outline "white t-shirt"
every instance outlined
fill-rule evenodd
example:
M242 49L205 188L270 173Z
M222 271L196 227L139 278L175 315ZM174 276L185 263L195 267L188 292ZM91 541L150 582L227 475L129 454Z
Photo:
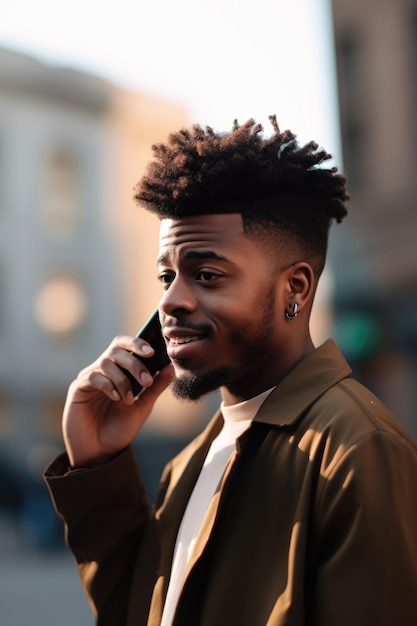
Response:
M212 443L186 508L179 530L175 547L170 580L162 618L161 626L171 626L181 588L186 567L193 550L200 529L210 503L235 447L236 441L249 427L252 420L265 399L271 393L272 388L244 402L225 407L222 403L220 408L224 419L222 430Z

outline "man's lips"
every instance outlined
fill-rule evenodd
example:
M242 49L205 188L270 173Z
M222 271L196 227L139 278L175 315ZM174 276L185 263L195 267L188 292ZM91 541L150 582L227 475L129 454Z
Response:
M205 334L200 336L196 336L172 337L168 338L169 344L170 345L174 346L175 345L182 345L184 344L193 342L198 341L205 338Z
M180 354L185 356L189 350L193 352L195 344L207 338L208 334L207 329L203 329L180 327L165 327L163 330L163 334L167 342L167 350L170 357L175 358Z

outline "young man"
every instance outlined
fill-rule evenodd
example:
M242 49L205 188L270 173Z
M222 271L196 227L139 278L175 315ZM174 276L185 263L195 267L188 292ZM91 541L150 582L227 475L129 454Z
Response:
M275 119L271 117L274 133L267 139L253 120L223 135L198 127L172 135L166 145L154 146L155 158L137 189L137 200L161 219L158 271L163 290L158 310L171 363L152 380L145 363L154 350L142 339L121 336L71 384L64 413L63 427L67 453L52 463L46 475L57 509L66 522L68 542L76 558L81 578L101 626L398 626L417 624L417 449L382 403L350 376L351 371L331 339L316 349L309 335L309 318L317 283L324 264L330 223L345 217L345 178L322 165L330 156L313 143L300 148L291 132L280 132ZM205 431L165 468L155 506L148 504L131 444L158 396L169 383L177 397L193 400L219 387L223 403ZM136 400L123 367L146 388Z

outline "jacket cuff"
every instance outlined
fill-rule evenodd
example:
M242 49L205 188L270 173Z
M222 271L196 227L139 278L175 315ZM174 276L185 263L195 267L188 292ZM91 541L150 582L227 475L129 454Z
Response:
M91 468L71 468L67 454L61 454L47 467L44 473L44 478L50 492L56 510L64 519L74 515L74 507L87 510L97 504L104 495L110 499L112 495L117 498L123 493L129 492L129 497L135 496L133 500L146 500L145 491L133 448L129 446L110 460Z

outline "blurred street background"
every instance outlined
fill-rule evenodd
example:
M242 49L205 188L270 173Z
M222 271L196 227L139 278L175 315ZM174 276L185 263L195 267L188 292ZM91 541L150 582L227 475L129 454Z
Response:
M77 576L73 560L66 551L49 553L21 551L21 538L2 520L0 533L1 535L0 544L2 548L1 565L0 604L2 608L2 623L8 626L22 626L26 624L33 624L37 626L59 624L63 626L72 626L76 624L85 626L94 625L94 618Z
M217 130L229 130L235 117L241 122L255 116L269 134L268 114L276 113L281 128L291 128L303 143L314 139L334 155L333 162L348 176L351 198L348 219L332 229L328 264L315 304L311 330L316 344L334 336L357 376L386 403L413 438L417 440L417 241L417 0L247 0L224 2L217 0L154 0L150 3L76 1L65 7L45 1L15 0L0 19L0 586L1 626L93 625L94 621L63 540L62 527L53 510L41 475L45 466L62 448L60 422L66 389L79 370L97 357L116 334L134 334L157 304L160 290L154 268L159 222L133 204L133 190L151 156L151 144L164 140L169 132L194 123L209 124ZM150 498L154 497L163 465L206 423L219 402L216 393L192 406L175 401L166 391L135 444Z

